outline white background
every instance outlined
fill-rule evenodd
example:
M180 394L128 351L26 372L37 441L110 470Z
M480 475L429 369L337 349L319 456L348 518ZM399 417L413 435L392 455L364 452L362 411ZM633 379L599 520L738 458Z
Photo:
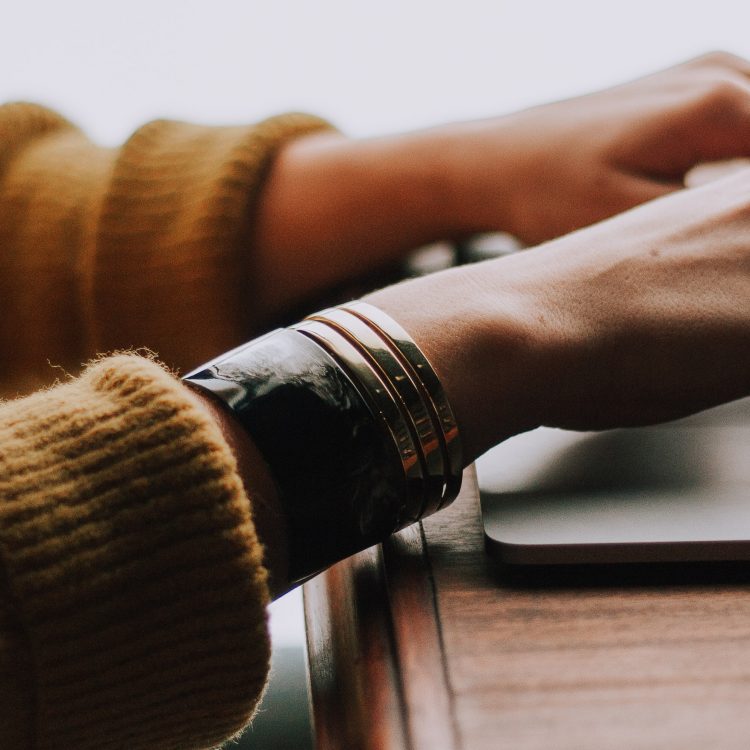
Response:
M127 0L117 3L100 0L3 1L0 28L0 97L37 99L62 109L104 143L117 143L142 121L161 115L210 122L242 122L287 109L303 109L326 115L350 133L359 135L419 126L450 119L494 114L620 81L715 47L750 55L750 4L745 0L649 0L457 0L451 3L439 0L264 0Z
M127 0L120 2L65 0L58 2L3 0L0 28L0 100L29 99L58 108L103 144L116 144L147 119L164 116L210 123L245 122L290 109L311 111L326 116L352 135L365 135L418 127L449 120L492 115L612 84L712 49L723 48L750 58L750 2L746 0L713 0L709 3L686 0L496 0L436 0L267 0L263 2L232 0ZM272 619L276 644L300 640L299 596L292 596L275 605Z

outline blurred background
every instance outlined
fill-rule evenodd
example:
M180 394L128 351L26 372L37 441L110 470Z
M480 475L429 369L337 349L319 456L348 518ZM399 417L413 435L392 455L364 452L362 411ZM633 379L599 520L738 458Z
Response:
M322 115L355 137L421 127L452 120L490 116L611 85L712 49L725 49L750 58L750 2L739 0L688 3L681 0L389 0L367 3L351 0L276 0L272 3L249 0L133 0L115 4L87 0L4 2L0 40L0 100L33 100L57 108L105 146L118 144L139 125L152 118L165 117L220 124L243 123L288 110L303 110ZM260 714L238 747L305 750L310 745L307 706L301 595L296 591L272 606L271 621L275 646L274 675Z

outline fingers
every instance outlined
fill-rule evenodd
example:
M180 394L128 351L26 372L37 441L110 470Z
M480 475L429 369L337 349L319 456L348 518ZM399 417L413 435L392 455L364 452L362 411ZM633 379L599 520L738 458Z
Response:
M688 62L688 67L696 71L695 82L697 86L697 110L701 122L695 124L704 124L707 152L700 155L704 159L718 160L741 156L750 156L750 61L727 52L715 51Z
M680 182L687 171L701 163L750 156L750 62L726 53L712 53L687 63L652 79L640 93L648 93L648 98L654 105L650 116L642 117L633 123L633 130L637 135L631 140L622 140L614 144L613 161L626 169L657 178Z
M697 156L704 160L717 160L726 158L750 155L750 79L733 71L720 71L709 79L697 90L694 104L696 117L694 127L701 129L702 151Z

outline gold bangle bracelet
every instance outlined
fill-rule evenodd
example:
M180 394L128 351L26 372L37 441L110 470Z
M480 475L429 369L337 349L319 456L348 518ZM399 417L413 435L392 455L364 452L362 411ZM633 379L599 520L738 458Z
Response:
M425 401L436 425L443 437L441 445L444 451L444 461L447 468L445 492L438 509L443 508L455 499L460 489L462 476L463 459L457 422L435 371L425 356L410 336L398 323L385 313L369 303L358 301L340 306L350 312L376 331L385 339L390 342L405 368L409 368L414 377L414 382L420 384L424 390Z
M400 403L408 426L412 426L412 438L418 442L421 452L423 474L425 478L425 501L420 511L420 517L431 514L439 508L445 492L447 467L443 463L442 434L438 434L439 426L435 425L424 399L423 390L414 381L414 376L404 366L388 341L380 336L377 331L351 312L341 308L332 308L315 313L307 319L322 322L336 329L367 356L379 370L383 381Z
M406 480L407 492L407 517L398 523L402 527L419 520L421 510L425 503L425 485L420 452L412 437L399 405L379 373L366 356L345 337L335 329L319 321L306 320L291 327L308 337L331 354L342 367L349 372L352 378L361 385L362 393L396 444Z

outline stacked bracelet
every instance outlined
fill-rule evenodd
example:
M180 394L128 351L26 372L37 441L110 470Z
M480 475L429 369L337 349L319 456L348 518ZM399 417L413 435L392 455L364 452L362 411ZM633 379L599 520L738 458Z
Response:
M347 306L349 310L369 323L385 339L391 342L394 349L414 374L415 380L420 386L432 419L441 436L440 448L443 459L445 484L441 501L438 509L444 508L454 500L460 490L463 466L463 456L457 423L437 375L426 357L404 329L394 320L374 306L363 302L355 302Z
M289 329L277 330L234 350L188 374L184 380L214 394L234 412L262 454L275 480L287 521L290 555L290 580L302 581L330 564L372 544L454 500L460 486L462 462L457 425L433 368L405 331L385 313L368 304L359 302L317 313Z
M462 459L457 424L436 374L426 358L416 344L398 323L374 306L363 302L355 302L314 314L296 328L308 331L308 335L315 336L307 321L315 321L339 332L358 350L362 362L379 373L385 382L390 398L400 409L415 441L424 479L422 504L413 520L420 518L446 506L456 497L461 483Z

